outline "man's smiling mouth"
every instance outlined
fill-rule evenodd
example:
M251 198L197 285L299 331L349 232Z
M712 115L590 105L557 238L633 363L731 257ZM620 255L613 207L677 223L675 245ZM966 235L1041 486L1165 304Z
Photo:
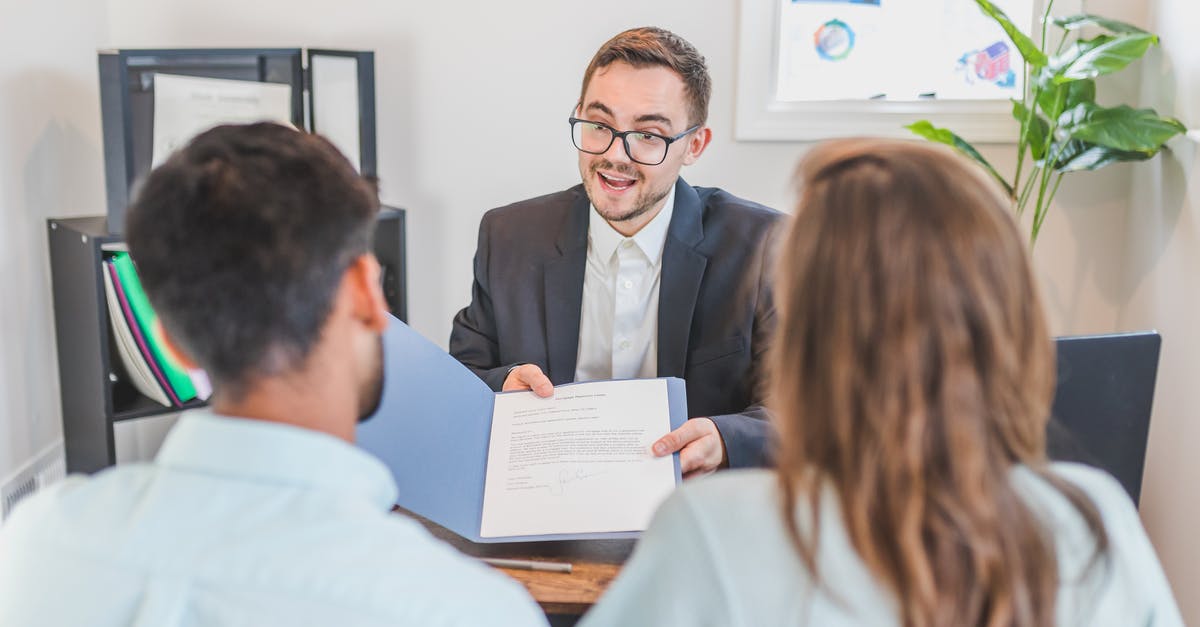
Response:
M631 188L637 183L636 179L614 174L608 174L597 171L596 173L599 181L604 188L610 191L617 192L623 192Z

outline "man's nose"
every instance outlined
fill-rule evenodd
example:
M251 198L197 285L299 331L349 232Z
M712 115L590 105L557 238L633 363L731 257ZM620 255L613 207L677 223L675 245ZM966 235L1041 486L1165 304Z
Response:
M615 163L626 164L632 165L632 161L627 151L622 137L615 137L609 148L602 156Z

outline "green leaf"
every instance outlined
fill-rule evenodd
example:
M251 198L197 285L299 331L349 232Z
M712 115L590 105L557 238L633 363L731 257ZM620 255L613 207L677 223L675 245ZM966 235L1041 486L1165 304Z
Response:
M1048 57L1031 38L1023 33L1008 17L1003 11L989 0L975 0L981 10L999 24L1019 51L1026 63L1038 68L1047 65Z
M1124 22L1089 14L1079 14L1074 16L1055 18L1054 23L1065 30L1072 31L1091 26L1096 26L1113 33L1147 33L1144 30Z
M1038 108L1050 119L1057 119L1063 111L1071 109L1082 103L1095 101L1096 93L1096 85L1093 79L1085 79L1064 84L1054 83L1051 77L1043 81L1037 100ZM1063 94L1062 100L1058 100L1060 92Z
M1064 53L1051 61L1049 67L1053 73L1053 82L1061 84L1112 73L1122 69L1145 54L1149 47L1158 42L1158 36L1147 33L1133 33L1116 36L1103 35L1089 40L1080 40Z
M1064 109L1069 109L1077 106L1082 103L1094 103L1096 98L1096 82L1092 79L1081 79L1067 84L1067 94Z
M1110 108L1101 107L1093 103L1082 103L1063 114L1059 120L1060 129L1073 140L1079 140L1092 144L1121 151L1146 153L1152 155L1158 151L1164 143L1176 135L1186 133L1186 127L1176 119L1160 117L1153 109L1134 109L1126 105Z
M1154 153L1122 151L1077 140L1073 140L1063 145L1057 146L1052 152L1058 156L1053 165L1053 169L1061 173L1084 170L1095 170L1116 162L1143 161L1153 157ZM1044 167L1043 162L1038 165Z
M926 120L920 120L904 127L915 134L928 140L950 146L981 164L987 171L1005 190L1010 197L1014 197L1014 191L1012 187L984 157L969 143L948 129L938 128Z
M1043 118L1035 113L1030 118L1030 112L1021 101L1013 100L1013 117L1024 125L1028 119L1024 140L1030 149L1034 159L1043 159L1045 150L1046 138L1049 131L1049 123Z

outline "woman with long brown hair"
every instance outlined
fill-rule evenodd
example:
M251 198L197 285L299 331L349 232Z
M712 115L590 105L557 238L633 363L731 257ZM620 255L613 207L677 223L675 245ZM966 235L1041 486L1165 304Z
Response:
M769 397L778 433L775 471L732 471L686 485L663 505L623 573L587 619L587 625L900 625L911 627L1105 625L1137 627L1182 625L1180 614L1133 506L1117 482L1095 469L1046 461L1044 435L1054 388L1054 354L1026 253L1004 197L977 167L952 152L926 144L875 140L844 140L819 146L804 159L798 173L801 201L777 254L776 327L770 360Z

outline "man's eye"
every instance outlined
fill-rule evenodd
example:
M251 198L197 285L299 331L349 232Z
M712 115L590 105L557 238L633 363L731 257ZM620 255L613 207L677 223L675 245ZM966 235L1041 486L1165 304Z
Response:
M647 142L650 142L658 139L659 138L655 135L647 133L640 133L635 137L639 140Z
M589 130L594 132L598 132L606 130L606 127L595 123L593 123L588 126Z

